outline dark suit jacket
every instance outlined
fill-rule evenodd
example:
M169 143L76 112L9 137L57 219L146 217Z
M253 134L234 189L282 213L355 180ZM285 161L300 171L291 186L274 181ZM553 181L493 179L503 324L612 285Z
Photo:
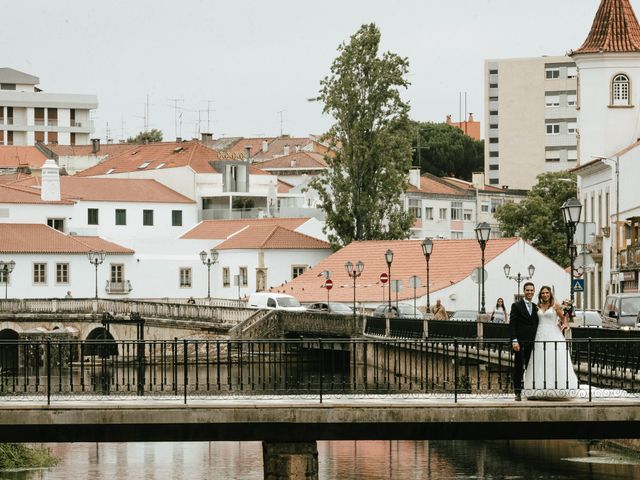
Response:
M517 339L519 343L526 342L532 342L535 338L538 322L538 308L534 303L532 306L532 314L529 315L524 299L512 304L509 321L510 340Z

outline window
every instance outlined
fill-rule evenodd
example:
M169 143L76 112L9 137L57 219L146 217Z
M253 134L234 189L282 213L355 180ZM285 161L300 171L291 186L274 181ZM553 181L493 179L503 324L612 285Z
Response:
M446 220L447 218L447 209L445 208L440 208L439 211L439 219L442 220Z
M409 213L413 215L413 217L417 219L421 218L422 212L421 205L421 201L418 199L409 199L408 202L408 209Z
M576 78L577 76L577 67L575 66L569 66L567 69L567 77L570 78Z
M5 285L7 282L8 284L8 278L10 275L6 272L4 270L0 270L0 284Z
M491 88L497 88L498 86L498 84L496 83L492 83L488 86Z
M489 74L498 74L498 70L496 69L490 69L489 72Z
M104 173L107 175L108 175L114 172L116 170L113 168L111 168Z
M577 161L577 150L575 149L571 149L567 151L567 160L570 161Z
M489 156L492 157L498 157L499 155L499 153L495 151L491 151L493 152L489 152Z
M489 206L491 206L487 203L482 203L481 206L481 212L486 213L490 212L489 211Z
M110 275L110 279L111 283L120 284L124 282L124 264L111 264Z
M488 113L490 113L490 115L498 115L498 110L492 110Z
M498 207L502 205L503 203L502 199L494 198L492 199L491 200L491 213L495 213L497 211Z
M490 124L490 128L493 129L494 129L498 128L498 124Z
M222 270L222 283L224 288L226 288L230 287L230 271L228 267L224 267Z
M153 221L154 221L153 217L154 211L152 210L143 210L143 226L153 226Z
M306 266L294 265L292 267L292 279L294 279L301 275L305 272L306 268Z
M180 288L191 288L192 286L192 269L187 267L188 268L180 268L179 273L179 284Z
M489 184L492 185L498 185L499 183L499 179L494 178L490 178L492 179L489 179Z
M495 137L489 139L489 143L494 144L495 144L499 143L499 139Z
M239 267L239 283L241 287L247 287L248 285L248 271L247 267Z
M0 90L16 90L16 84L5 83L1 83L0 86Z
M431 207L426 207L425 210L425 220L433 220L433 208Z
M549 135L558 135L560 132L560 124L546 124L546 134Z
M489 101L498 101L498 97L496 96L491 96L490 98L489 96Z
M47 225L52 228L59 231L64 232L64 219L52 218L48 218L47 221Z
M576 106L577 104L577 95L575 94L571 94L567 95L567 105L570 106Z
M57 263L56 266L56 284L69 284L69 263Z
M490 165L489 168L489 170L495 171L499 170L499 165Z
M451 238L454 239L459 240L463 239L463 232L451 232Z
M546 107L559 107L560 105L560 99L559 95L547 95L545 98L545 103Z
M568 122L567 125L567 133L575 135L577 132L577 122Z
M462 206L463 206L462 202L452 202L451 205L451 220L462 220Z
M151 162L144 162L137 167L139 169L144 169L149 166Z
M472 210L470 209L465 209L463 212L463 220L466 221L471 221L472 219Z
M126 209L116 209L115 212L115 225L126 225Z
M98 209L94 208L90 208L87 210L88 216L87 224L91 225L98 225L99 222Z
M545 158L546 162L559 162L560 160L560 151L556 150L549 150L545 152Z
M46 263L35 263L33 266L33 284L47 284L46 273Z
M623 74L619 74L613 77L612 84L612 96L611 105L628 105L631 103L629 102L630 96L629 94L630 90L630 85L629 78Z
M548 79L558 79L560 76L560 69L558 68L546 68L545 71L545 78Z
M172 226L182 226L182 210L172 210Z

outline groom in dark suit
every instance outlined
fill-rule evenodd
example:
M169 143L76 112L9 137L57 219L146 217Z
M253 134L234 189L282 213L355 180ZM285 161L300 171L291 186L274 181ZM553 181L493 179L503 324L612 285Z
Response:
M520 401L521 397L522 385L524 370L530 358L538 325L538 308L533 302L533 298L535 291L534 283L528 282L524 284L524 298L512 304L509 321L509 328L512 345L515 355L513 369L513 378L515 397L515 401Z

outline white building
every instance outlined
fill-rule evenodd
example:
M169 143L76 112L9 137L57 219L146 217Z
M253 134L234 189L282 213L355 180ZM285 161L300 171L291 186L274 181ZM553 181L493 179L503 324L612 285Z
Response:
M37 77L9 68L0 68L0 144L9 145L33 145L38 142L43 143L70 145L79 145L88 144L93 128L90 112L98 107L97 97L93 95L46 93L36 86L40 83Z
M562 56L547 56L538 58L500 59L485 60L485 83L484 121L485 129L485 173L489 185L504 186L514 189L529 189L536 184L536 176L542 173L565 170L577 166L577 122L576 118L577 92L576 67L573 59Z

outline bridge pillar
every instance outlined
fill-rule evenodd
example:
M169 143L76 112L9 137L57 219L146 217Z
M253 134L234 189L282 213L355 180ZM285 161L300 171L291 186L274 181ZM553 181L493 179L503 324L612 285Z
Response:
M318 480L318 455L316 442L306 442L284 443L263 441L263 454L264 476L264 480Z

